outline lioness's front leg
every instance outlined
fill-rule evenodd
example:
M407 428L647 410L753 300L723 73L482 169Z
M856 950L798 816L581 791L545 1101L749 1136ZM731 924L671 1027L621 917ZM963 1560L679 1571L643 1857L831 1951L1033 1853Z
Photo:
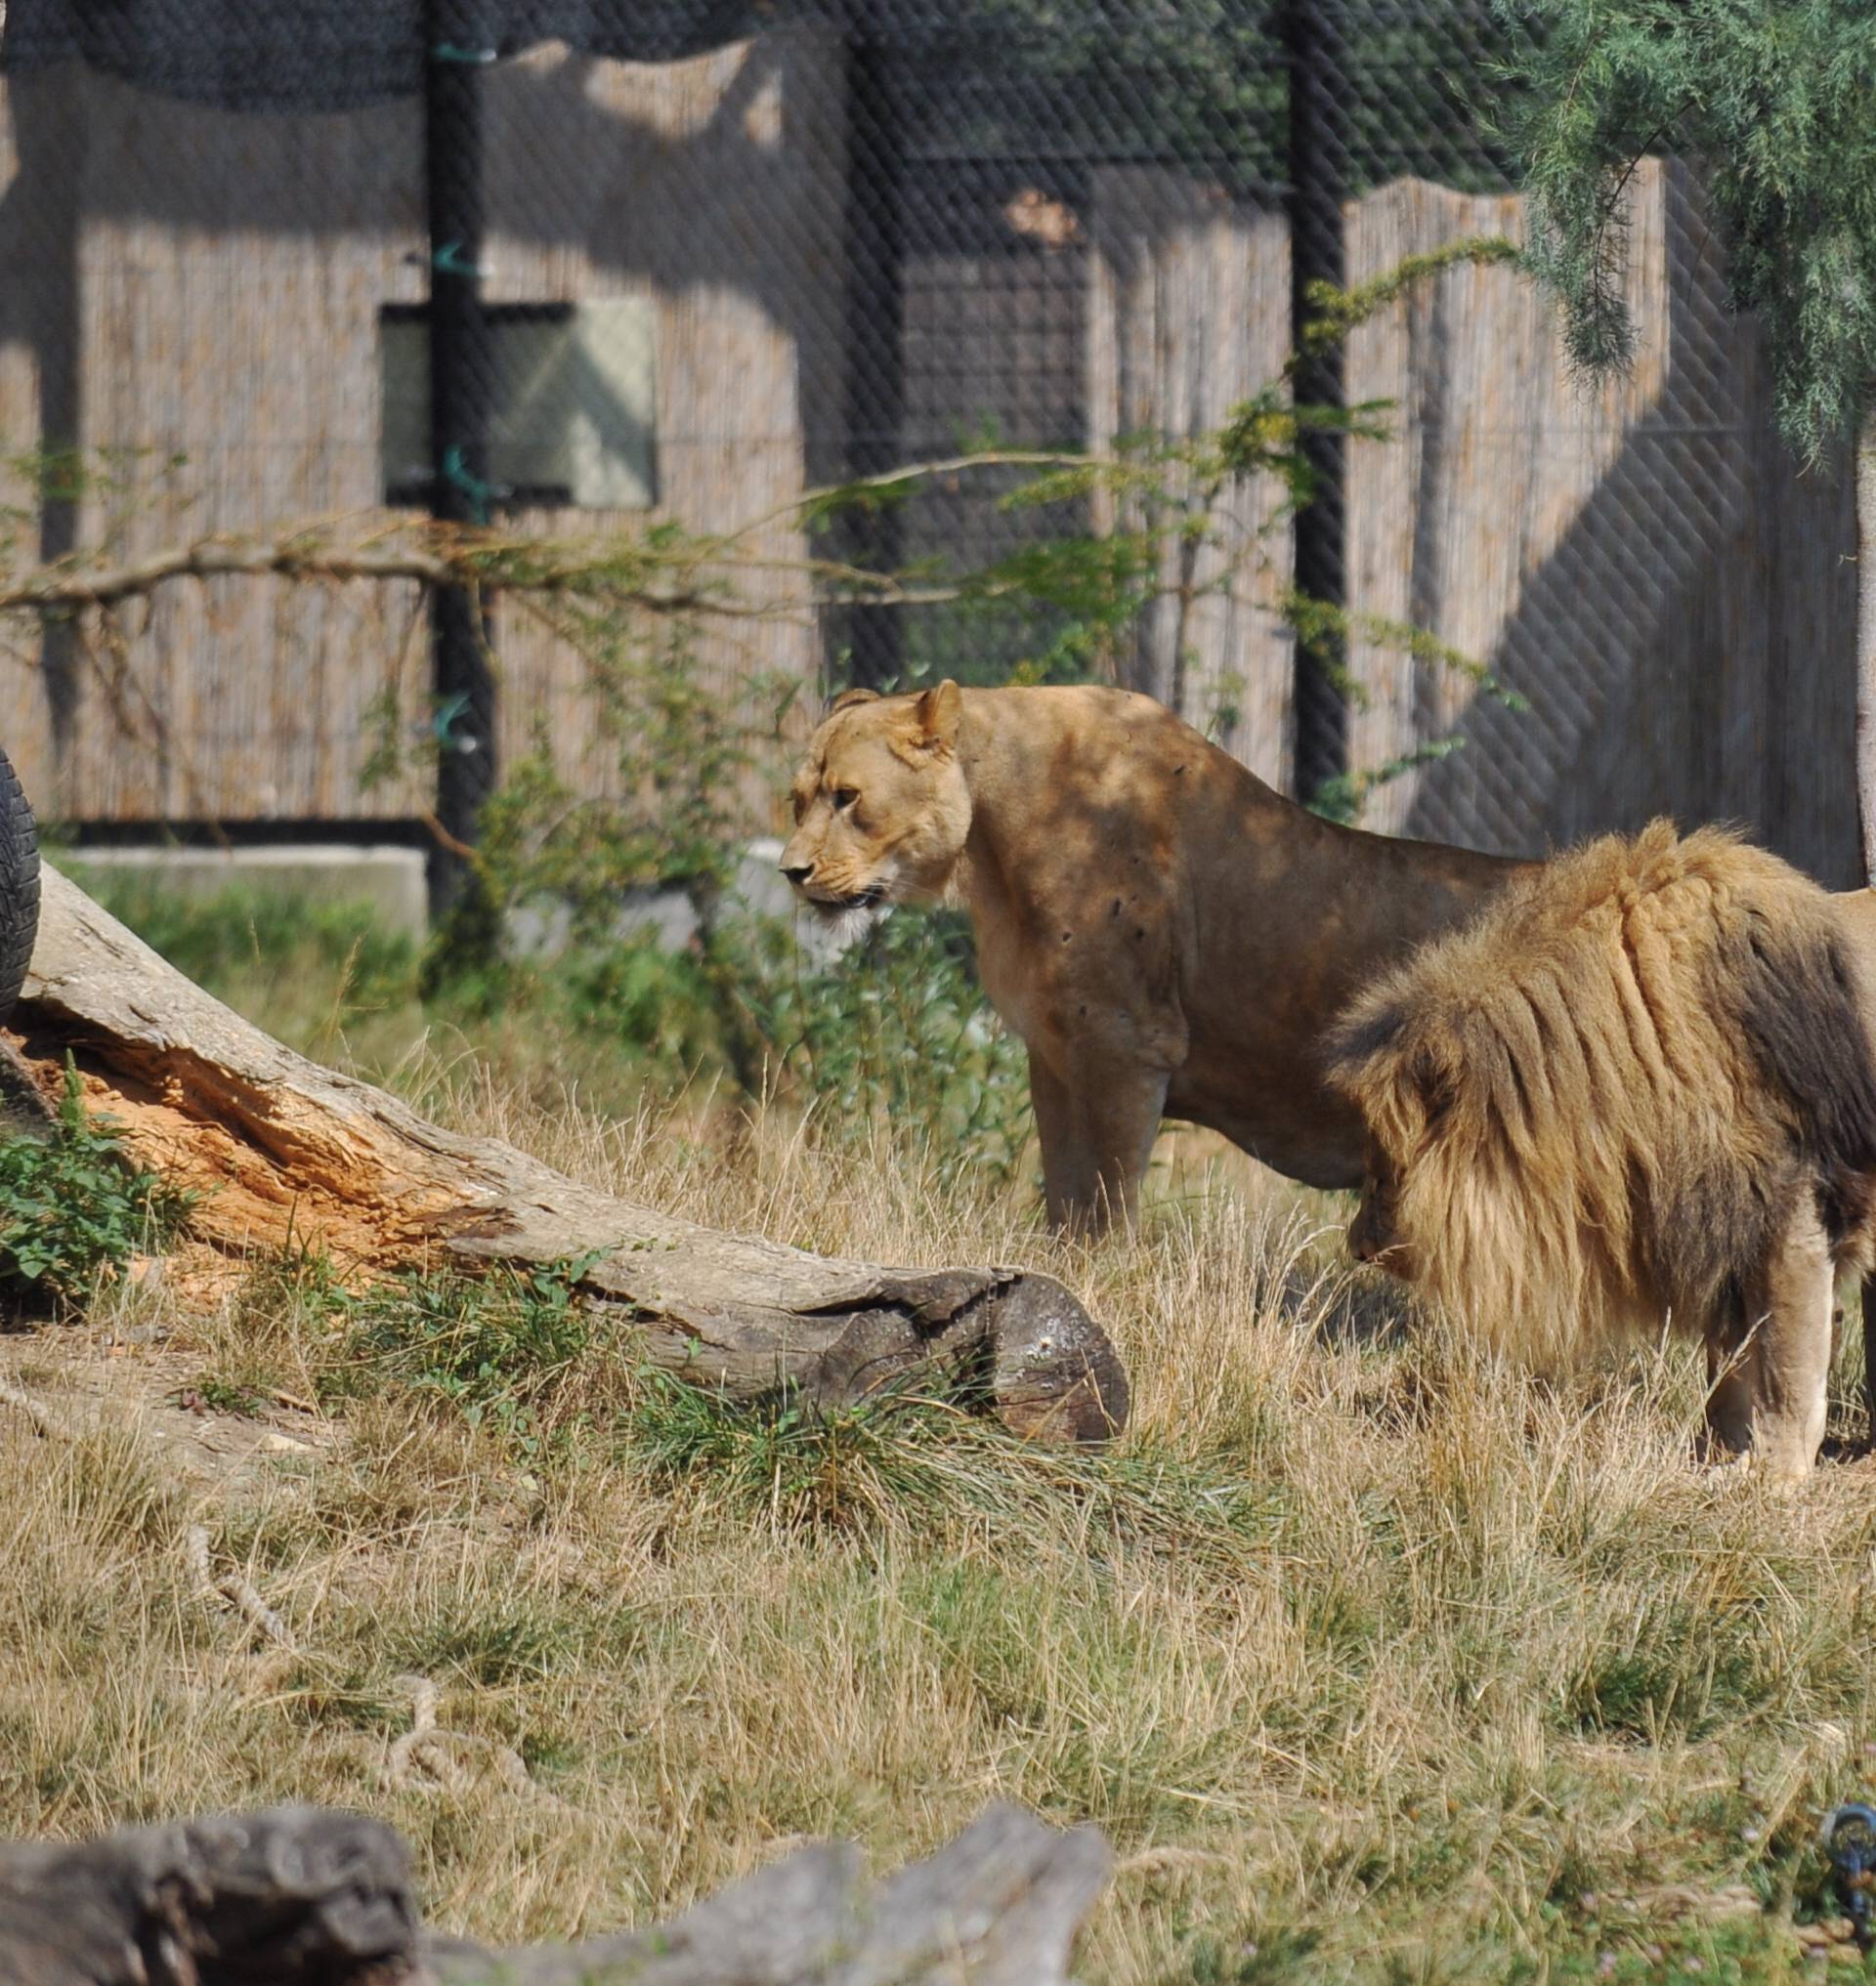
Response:
M1073 1082L1058 1075L1033 1046L1029 1058L1032 1099L1043 1155L1046 1209L1051 1225L1079 1234L1100 1234L1117 1217L1130 1230L1137 1225L1139 1190L1164 1110L1169 1075L1131 1069L1078 1070Z

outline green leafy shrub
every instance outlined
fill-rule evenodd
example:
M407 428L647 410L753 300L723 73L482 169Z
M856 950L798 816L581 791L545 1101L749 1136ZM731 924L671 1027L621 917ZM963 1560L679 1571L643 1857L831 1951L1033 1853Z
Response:
M723 1062L723 1030L717 1010L718 993L703 960L692 951L669 951L648 934L585 948L560 962L555 975L576 1024L599 1031L666 1075L683 1075Z
M75 1065L68 1059L57 1131L47 1138L17 1137L0 1141L0 1297L13 1306L69 1302L82 1294L102 1272L120 1267L139 1249L156 1247L182 1225L192 1198L166 1186L155 1174L135 1168L121 1150L120 1130L107 1119L87 1116Z
M844 956L819 969L805 963L787 932L737 973L737 994L763 1045L770 1079L817 1107L824 1135L865 1135L885 1126L925 1146L945 1178L964 1169L1005 1180L1015 1175L1029 1134L1030 1110L1023 1045L999 1023L978 984L969 923L962 912L913 909L888 913Z
M415 986L418 948L409 936L387 928L368 904L319 899L300 892L270 891L253 885L234 885L207 897L190 896L154 877L85 869L82 855L72 858L73 876L90 895L189 978L211 991L261 974L270 988L302 980L312 966L323 979L340 979L350 1005L386 1007L410 998Z
M333 1391L371 1391L391 1382L440 1397L457 1407L467 1421L498 1429L523 1455L535 1456L544 1446L544 1406L556 1387L579 1367L591 1348L593 1328L576 1292L579 1278L596 1257L588 1255L523 1271L500 1267L479 1277L454 1270L405 1273L346 1304L350 1320Z

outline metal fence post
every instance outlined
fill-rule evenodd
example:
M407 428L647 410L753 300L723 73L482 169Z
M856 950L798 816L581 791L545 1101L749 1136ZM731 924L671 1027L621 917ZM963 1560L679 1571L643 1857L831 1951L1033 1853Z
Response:
M484 72L493 58L473 0L426 0L425 19L424 155L430 268L427 326L431 433L430 504L439 523L486 524L490 496L488 444L492 383L492 349L482 302ZM439 757L436 817L446 838L432 850L429 869L432 918L447 910L462 884L466 862L455 846L474 841L479 810L495 782L495 696L490 626L477 595L466 588L441 586L431 592L433 681Z
M889 10L876 6L861 9L849 29L846 56L846 164L845 222L847 289L843 339L846 390L847 478L856 480L887 474L899 466L904 443L904 332L905 303L904 136L893 87ZM901 613L893 607L862 604L848 608L839 621L849 653L847 679L856 686L886 689L898 678L902 655ZM862 570L888 572L900 564L904 532L899 508L891 503L877 508L852 507L842 515L842 556Z
M1291 227L1292 341L1297 344L1309 317L1308 287L1317 280L1343 287L1345 276L1343 208L1346 193L1347 146L1341 122L1338 0L1284 0L1279 21L1288 71L1288 210ZM1300 592L1339 607L1345 597L1343 478L1345 449L1339 434L1319 433L1306 437L1303 455L1315 472L1317 494L1295 518L1295 582ZM1326 782L1348 768L1348 713L1344 696L1320 661L1298 645L1294 690L1296 791L1305 802ZM1343 363L1339 347L1300 367L1296 385L1298 401L1339 407L1343 403Z

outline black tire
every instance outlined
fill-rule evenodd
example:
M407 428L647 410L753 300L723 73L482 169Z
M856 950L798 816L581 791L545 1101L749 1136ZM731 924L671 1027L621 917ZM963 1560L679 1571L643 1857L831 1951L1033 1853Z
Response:
M12 1014L24 982L37 935L40 902L40 863L35 821L29 804L5 753L0 750L0 1022Z

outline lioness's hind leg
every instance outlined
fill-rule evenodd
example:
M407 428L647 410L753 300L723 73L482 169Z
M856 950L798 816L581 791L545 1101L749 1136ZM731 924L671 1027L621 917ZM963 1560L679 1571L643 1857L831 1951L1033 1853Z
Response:
M1806 1204L1773 1246L1755 1307L1762 1315L1752 1371L1754 1379L1752 1445L1754 1455L1774 1476L1797 1477L1810 1472L1822 1441L1826 1416L1835 1277L1829 1243L1814 1205Z

